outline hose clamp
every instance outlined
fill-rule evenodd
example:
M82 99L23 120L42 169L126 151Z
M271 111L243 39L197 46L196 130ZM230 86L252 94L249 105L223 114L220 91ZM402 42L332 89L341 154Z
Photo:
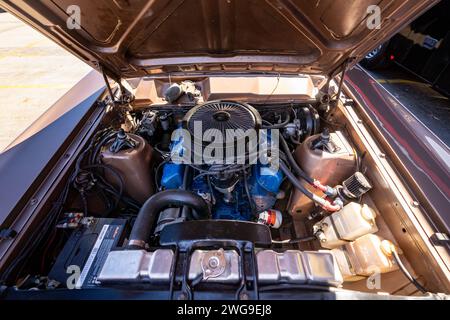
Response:
M128 245L129 246L137 246L143 248L145 248L146 242L142 240L138 240L133 239L129 240Z

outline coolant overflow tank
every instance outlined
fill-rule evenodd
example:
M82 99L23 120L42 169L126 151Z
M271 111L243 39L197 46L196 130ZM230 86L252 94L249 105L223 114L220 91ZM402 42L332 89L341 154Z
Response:
M323 134L314 135L306 139L295 151L295 158L300 167L310 176L318 180L323 184L333 186L339 184L356 171L356 160L354 152L348 140L340 131L330 133L326 133L326 141L322 142ZM296 189L291 199L289 210L293 215L300 217L305 217L313 207L313 202L300 191ZM309 191L314 191L313 187L306 183L303 184Z
M141 137L137 135L128 133L126 137L133 142L128 144L123 148L116 148L112 147L115 141L106 144L101 153L101 158L103 163L112 167L120 174L123 181L125 193L137 201L141 203L145 202L149 196L153 194L153 187L151 177L150 165L153 151L151 146ZM111 183L117 186L118 184L117 177L107 170L105 170L106 179Z
M326 217L321 221L314 225L314 229L322 235L320 238L322 248L333 249L346 244L351 241L353 241L360 237L370 233L376 233L378 230L375 220L376 214L374 210L365 204L361 204L354 202L350 202L342 209Z

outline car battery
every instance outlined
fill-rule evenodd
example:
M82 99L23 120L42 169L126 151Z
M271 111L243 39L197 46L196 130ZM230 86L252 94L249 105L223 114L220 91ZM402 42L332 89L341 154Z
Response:
M58 257L49 274L49 279L58 281L63 286L70 288L87 288L96 286L97 277L110 251L122 243L127 225L127 219L97 218L86 218L81 226L74 230Z

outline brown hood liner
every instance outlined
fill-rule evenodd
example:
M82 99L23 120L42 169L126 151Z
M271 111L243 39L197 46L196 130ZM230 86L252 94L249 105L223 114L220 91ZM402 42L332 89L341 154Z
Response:
M30 0L20 1L0 0L1 5L63 46L97 69L102 65L110 75L125 78L154 74L185 72L263 72L333 74L350 57L353 64L379 43L385 40L410 20L439 1L397 0L181 0L47 0L42 1ZM368 29L366 21L369 15L366 8L371 5L378 5L381 10L382 25L380 29ZM81 10L81 29L67 29L67 7L77 5Z

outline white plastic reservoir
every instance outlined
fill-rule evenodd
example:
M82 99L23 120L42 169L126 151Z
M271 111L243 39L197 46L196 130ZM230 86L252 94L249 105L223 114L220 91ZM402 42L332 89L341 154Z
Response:
M376 214L374 210L365 204L360 204L355 202L351 202L346 205L339 211L325 218L314 226L315 232L319 231L319 238L321 242L321 246L325 248L332 249L346 244L364 235L377 232L378 230L375 220Z

